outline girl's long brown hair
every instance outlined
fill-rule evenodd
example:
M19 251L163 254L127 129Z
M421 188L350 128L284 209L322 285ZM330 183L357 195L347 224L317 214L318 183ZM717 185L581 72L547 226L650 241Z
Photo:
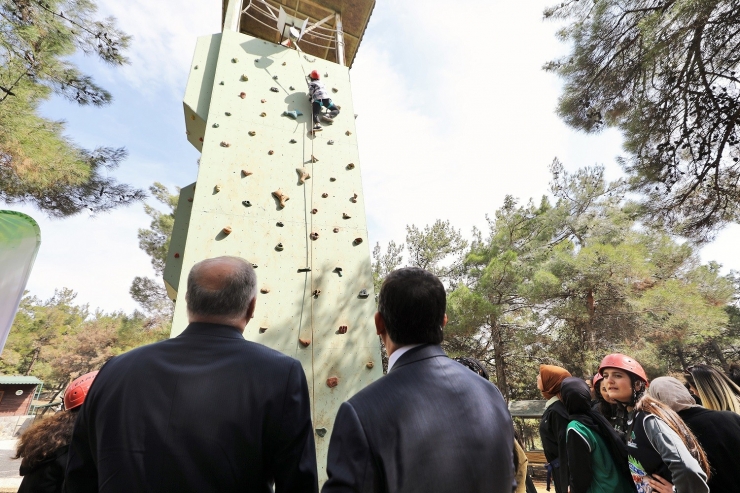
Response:
M698 462L702 469L706 474L708 480L711 474L709 462L703 449L697 439L678 414L661 402L645 394L637 404L636 409L655 415L666 423L680 438L690 453Z
M32 468L43 461L58 449L70 443L77 412L61 411L50 417L35 423L21 435L17 447L15 459L22 458L22 466Z

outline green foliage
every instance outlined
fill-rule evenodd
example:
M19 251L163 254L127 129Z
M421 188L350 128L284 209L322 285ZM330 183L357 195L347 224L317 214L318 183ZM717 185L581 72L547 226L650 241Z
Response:
M87 305L78 305L74 303L76 295L72 290L64 288L55 292L54 296L48 300L42 301L35 297L26 295L22 300L0 360L0 370L4 374L33 375L44 381L45 387L61 390L73 379L80 375L100 368L108 359L138 346L164 339L169 335L169 325L156 323L138 313L127 315L120 313L107 314L102 312L90 313Z
M625 2L616 0L580 1L570 0L545 10L544 16L566 22L557 36L570 47L570 54L544 65L565 80L557 111L567 124L587 132L597 132L606 127L617 127L622 131L628 156L622 160L631 188L644 196L641 205L649 221L669 226L675 232L702 241L709 240L718 228L740 217L740 194L736 185L740 164L740 80L737 75L740 58L740 8L735 0L640 0Z
M378 242L373 250L372 255L373 262L372 265L373 280L375 292L379 293L383 279L391 272L401 265L403 258L403 251L404 245L398 245L393 241L389 241L385 253L381 253L381 248Z
M442 249L458 232L447 223L437 222L436 227L410 228L406 239L412 262L423 266L454 265L456 284L452 285L448 297L448 318L444 346L450 356L467 355L486 363L506 399L539 398L534 382L540 363L557 364L580 376L593 375L603 355L619 351L635 356L653 376L681 370L689 361L718 361L725 366L727 357L738 353L734 345L740 341L740 317L733 303L738 292L736 278L721 276L718 263L701 265L692 246L639 223L635 206L625 196L627 188L624 182L607 183L602 167L585 168L569 174L557 160L552 165L551 191L555 201L546 198L521 205L510 196L488 221L488 234L473 230L473 240L461 249ZM389 247L382 269L376 269L378 279L400 264L400 246ZM381 251L380 244L375 249L377 260Z
M97 8L94 2L87 0L0 0L0 130L0 200L9 203L31 203L54 217L70 216L87 209L93 212L105 211L143 199L143 191L118 182L108 174L126 157L126 149L102 147L92 150L82 149L64 134L64 123L43 118L38 113L39 105L55 94L81 105L103 106L111 101L111 95L99 86L87 75L83 74L68 59L78 51L97 56L107 64L120 65L128 62L122 53L128 46L130 38L116 28L114 19L96 20L93 16Z
M153 197L166 207L164 212L148 204L144 205L146 214L151 218L150 229L138 229L139 246L150 258L153 268L159 276L163 274L173 228L179 195L179 187L173 195L163 184L156 182L149 189ZM174 310L174 305L167 295L162 279L157 280L146 277L136 276L133 281L129 291L133 299L139 303L148 313L167 320L171 320Z
M463 275L462 262L468 243L462 236L461 232L453 228L448 221L437 220L430 226L425 226L422 231L414 225L407 226L406 245L409 255L409 265L422 268L431 272L450 284L454 285Z

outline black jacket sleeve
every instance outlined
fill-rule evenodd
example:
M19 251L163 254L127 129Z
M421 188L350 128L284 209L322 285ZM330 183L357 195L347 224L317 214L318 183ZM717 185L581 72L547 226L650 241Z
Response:
M552 430L558 441L558 449L559 467L553 470L554 480L557 486L557 490L563 493L567 492L567 489L570 482L570 475L568 463L568 459L566 441L566 435L567 427L570 421L567 417L556 412L551 415Z
M307 383L303 370L299 363L295 361L289 375L282 415L280 432L277 437L274 460L275 486L275 493L298 493L313 492L318 493L318 481L316 457L310 406L310 401Z
M94 459L95 453L92 448L95 442L95 437L90 435L89 410L92 404L89 398L81 407L75 424L69 449L69 454L64 485L64 491L70 493L98 493L98 473L96 464Z
M354 409L350 403L346 402L341 405L336 418L329 447L327 461L327 469L328 479L322 489L322 493L368 493L376 491L376 480L369 445L361 423Z
M576 430L572 429L568 431L567 442L567 455L568 463L578 464L578 467L570 469L570 493L586 493L589 489L591 485L593 476L590 445Z

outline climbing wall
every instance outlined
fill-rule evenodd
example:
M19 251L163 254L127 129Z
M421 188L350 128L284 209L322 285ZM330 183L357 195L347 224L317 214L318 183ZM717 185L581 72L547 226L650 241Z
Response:
M301 361L310 386L320 480L325 481L326 451L338 405L382 375L380 349L373 322L375 307L368 239L348 68L230 30L221 34L199 38L184 101L188 140L202 152L196 186L184 188L180 201L188 210L177 218L166 269L170 296L177 299L172 336L179 334L187 325L185 295L187 274L194 263L214 256L233 255L245 258L255 266L260 290L255 317L243 333L246 339L264 344ZM311 133L311 111L305 75L317 69L341 114L314 137Z

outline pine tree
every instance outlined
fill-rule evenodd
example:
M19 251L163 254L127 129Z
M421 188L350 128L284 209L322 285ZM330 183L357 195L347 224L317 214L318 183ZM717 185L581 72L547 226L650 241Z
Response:
M162 320L171 321L174 311L174 305L167 295L161 276L163 276L168 249L174 225L174 219L180 194L171 194L163 184L156 182L149 189L153 197L167 208L165 212L145 203L145 212L151 218L150 229L138 229L139 247L149 256L153 268L160 278L156 279L138 276L134 278L130 290L133 299L139 303L147 312Z
M90 76L80 72L68 57L79 52L95 56L107 64L118 66L129 62L123 54L131 39L117 28L113 19L98 20L93 17L97 6L90 0L0 0L0 128L0 200L9 203L30 203L54 217L70 216L87 209L94 213L104 211L143 199L143 191L117 181L108 175L126 156L126 149L104 147L88 150L80 147L64 134L64 122L43 118L38 112L40 104L55 94L81 105L103 106L111 102L112 95L95 83Z
M740 220L740 131L740 3L736 0L638 0L627 2L615 0L582 1L568 0L544 11L545 18L565 20L566 24L559 32L559 38L571 46L569 54L546 64L545 69L557 73L566 83L557 110L565 122L577 129L593 133L608 127L618 127L624 135L627 156L620 161L630 178L632 189L641 193L646 218L699 241L710 240L719 227Z

